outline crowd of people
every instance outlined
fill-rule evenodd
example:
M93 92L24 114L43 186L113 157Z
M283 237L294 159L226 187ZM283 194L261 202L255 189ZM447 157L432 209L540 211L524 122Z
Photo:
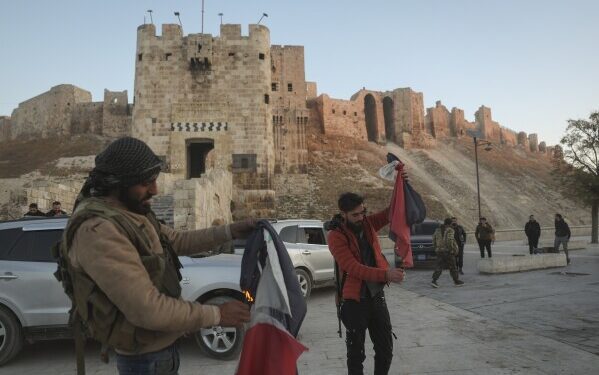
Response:
M438 287L437 280L443 269L446 268L450 270L450 273L456 285L462 285L462 281L458 283L459 278L458 274L463 275L463 261L464 247L466 240L466 232L463 227L459 225L456 218L452 217L446 219L433 235L433 246L438 256L438 263L437 268L433 276L432 287ZM490 259L492 256L492 245L495 241L495 230L485 217L481 217L476 227L474 234L479 247L481 258L485 258L485 253ZM568 243L571 236L571 232L569 226L561 214L557 213L554 218L555 236L553 250L559 253L560 245L564 250L568 264L572 263L568 251ZM534 215L530 215L529 220L525 225L524 230L527 240L530 255L539 254L542 252L539 248L539 241L541 234L541 228Z

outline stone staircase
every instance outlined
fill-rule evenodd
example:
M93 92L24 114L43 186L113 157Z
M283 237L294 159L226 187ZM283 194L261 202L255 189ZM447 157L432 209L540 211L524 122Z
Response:
M152 202L152 208L156 215L158 219L164 220L167 226L174 227L174 199L172 195L161 195L153 197Z

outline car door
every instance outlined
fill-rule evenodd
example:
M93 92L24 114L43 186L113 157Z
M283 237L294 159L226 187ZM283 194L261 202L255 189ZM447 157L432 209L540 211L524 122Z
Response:
M297 241L299 247L301 247L301 253L304 261L313 271L313 280L319 282L328 281L334 279L334 261L326 242L326 236L323 228L318 226L299 225Z
M56 271L57 265L51 255L51 247L59 240L63 232L62 228L41 229L34 225L30 227L11 229L11 235L6 234L6 238L10 243L2 243L2 251L0 251L0 299L4 300L17 309L24 320L23 325L31 326L67 325L68 321L68 311L71 305L70 301L64 292L61 285L52 274Z

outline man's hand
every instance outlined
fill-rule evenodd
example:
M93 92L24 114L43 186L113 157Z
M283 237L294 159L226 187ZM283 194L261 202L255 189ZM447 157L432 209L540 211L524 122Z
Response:
M230 302L225 303L218 306L220 310L221 319L220 320L219 325L224 327L239 326L243 323L249 322L250 318L249 306L239 301L235 300Z
M243 239L247 238L250 234L256 227L256 221L253 219L247 219L242 221L241 221L230 224L230 229L233 239Z
M409 181L409 178L408 174L405 170L403 171L402 172L402 177L405 181Z
M399 268L389 268L386 273L387 281L390 282L396 283L400 283L404 280L405 276L405 272L403 269Z

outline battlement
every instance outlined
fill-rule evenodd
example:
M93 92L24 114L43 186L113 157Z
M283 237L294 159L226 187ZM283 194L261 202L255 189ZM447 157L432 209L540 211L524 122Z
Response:
M200 33L184 35L182 28L179 24L161 24L161 35L156 35L156 26L153 24L144 24L137 27L137 33L138 43L145 41L152 42L169 40L174 41L179 40L183 43L183 39L189 37L196 38L213 38L212 34L206 33ZM239 24L222 24L220 27L220 36L214 37L216 39L236 41L242 40L251 41L262 43L266 42L270 43L270 31L266 26L253 24L248 25L249 33L247 36L242 35L242 26Z

